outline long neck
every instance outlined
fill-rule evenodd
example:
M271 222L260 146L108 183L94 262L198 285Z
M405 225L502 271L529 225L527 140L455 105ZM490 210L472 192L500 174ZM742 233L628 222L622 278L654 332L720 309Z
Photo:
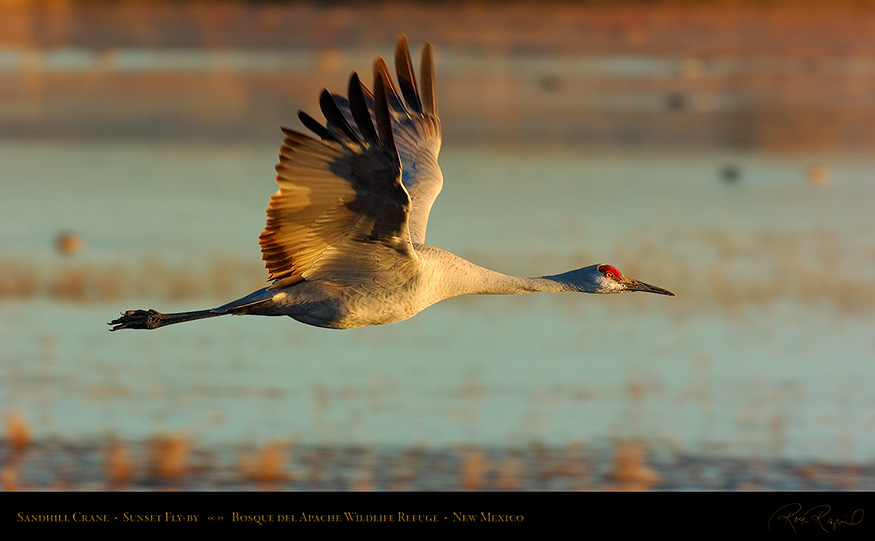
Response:
M520 294L542 292L555 292L580 291L568 275L574 272L557 275L540 277L517 277L496 272L481 267L477 267L480 271L476 274L464 276L460 284L463 294Z
M581 287L581 274L585 269L580 269L556 275L530 278L512 276L493 271L479 266L446 251L434 249L434 253L429 249L429 266L435 274L432 279L439 290L435 293L442 298L472 294L518 294L542 292L584 291Z

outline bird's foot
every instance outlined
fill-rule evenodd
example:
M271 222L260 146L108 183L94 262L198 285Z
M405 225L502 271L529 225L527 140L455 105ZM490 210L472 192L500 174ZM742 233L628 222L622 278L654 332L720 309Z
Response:
M114 326L109 331L114 331L122 329L154 329L164 325L164 315L152 309L147 310L130 310L122 313L120 318L113 320L107 324Z

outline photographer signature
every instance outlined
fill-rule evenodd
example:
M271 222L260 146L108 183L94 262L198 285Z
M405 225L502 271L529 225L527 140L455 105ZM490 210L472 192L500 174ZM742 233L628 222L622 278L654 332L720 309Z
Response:
M833 518L829 516L832 510L830 506L825 504L813 506L804 512L802 504L798 503L791 503L783 506L773 513L768 522L768 529L781 524L788 526L796 533L796 526L816 525L826 532L834 531L841 526L853 526L861 523L864 515L863 509L857 509L852 512L849 517L841 518Z

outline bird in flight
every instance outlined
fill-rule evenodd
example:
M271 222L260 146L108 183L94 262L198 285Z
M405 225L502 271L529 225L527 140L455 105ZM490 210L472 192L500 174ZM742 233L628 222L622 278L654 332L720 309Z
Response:
M442 137L436 98L433 52L428 43L422 51L420 82L416 82L406 36L399 37L395 53L396 87L382 58L375 60L373 93L353 73L346 98L323 89L319 104L326 121L324 125L302 111L297 116L316 138L285 128L276 178L279 190L270 198L265 229L258 239L271 285L214 309L165 314L152 310L129 310L110 323L112 331L123 329L153 329L172 324L230 314L243 315L287 316L314 326L341 329L387 324L408 319L432 304L458 295L551 292L617 293L639 291L675 296L673 292L629 278L609 264L597 264L556 275L531 278L516 277L485 269L447 251L425 244L426 227L431 207L444 181L437 161Z

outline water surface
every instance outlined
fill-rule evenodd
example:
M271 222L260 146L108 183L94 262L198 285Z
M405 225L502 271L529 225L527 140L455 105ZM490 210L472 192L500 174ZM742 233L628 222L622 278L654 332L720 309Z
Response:
M162 433L183 433L201 446L292 441L310 445L423 446L496 446L596 444L628 438L693 454L867 463L875 456L872 315L871 164L854 156L714 153L681 156L656 153L520 153L446 147L442 159L446 184L430 219L429 242L500 271L523 275L551 274L592 263L611 263L630 275L675 291L677 298L648 295L595 296L578 294L462 298L442 302L405 323L343 332L311 328L287 318L225 317L146 332L107 333L105 322L126 308L149 308L172 311L215 306L258 287L265 276L256 243L273 183L274 150L241 145L5 143L0 146L4 196L0 202L0 258L9 276L33 275L30 290L7 294L0 305L0 390L3 410L23 413L37 437L99 442L111 436L137 442ZM53 237L63 230L75 231L86 242L83 251L67 256L54 252ZM827 164L831 182L814 186L805 175L812 164ZM63 275L81 274L81 297L63 294ZM734 163L742 173L734 183L722 180L720 169ZM112 290L88 281L113 279Z

